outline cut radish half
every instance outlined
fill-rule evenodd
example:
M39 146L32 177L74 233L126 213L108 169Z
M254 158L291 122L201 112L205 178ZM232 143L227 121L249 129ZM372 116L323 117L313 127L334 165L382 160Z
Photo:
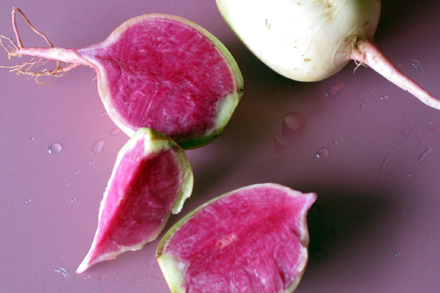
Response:
M19 74L28 74L37 78L41 76L59 76L80 65L86 65L94 68L97 73L98 89L106 110L111 118L129 137L140 127L148 127L169 136L185 148L194 148L207 143L220 134L232 115L242 95L243 89L243 79L236 62L223 44L209 32L191 21L175 16L163 14L152 14L136 17L127 21L111 33L105 41L85 48L77 49L54 48L45 35L36 30L18 8L14 8L12 13L13 25L16 34L17 42L5 36L0 36L0 40L9 39L11 48L1 43L8 52L9 57L26 55L36 57L21 65L7 67ZM23 46L15 21L16 12L21 13L32 29L46 40L52 48L36 48ZM53 70L45 70L33 73L34 66L49 60L57 60L57 67Z
M148 242L155 240L166 224L171 212L179 213L185 200L192 193L193 181L193 175L190 166L182 149L173 141L167 137L151 129L140 128L120 151L118 156L100 206L99 213L98 227L90 250L76 272L80 274L91 266L102 261L113 259L118 255L129 250L139 250Z
M172 292L263 292L267 293L278 292L292 292L298 284L305 269L308 258L308 248L309 238L306 215L317 196L313 193L304 194L280 185L269 183L249 186L231 192L216 198L193 211L170 229L161 241L157 249L157 259L167 282Z

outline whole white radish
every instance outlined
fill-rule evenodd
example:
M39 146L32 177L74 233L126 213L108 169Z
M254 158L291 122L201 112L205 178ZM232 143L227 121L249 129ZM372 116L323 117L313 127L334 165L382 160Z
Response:
M381 4L380 0L216 0L220 13L231 28L252 52L264 63L278 73L293 80L309 82L317 81L327 78L339 71L352 60L359 64L367 65L398 86L412 94L430 107L440 109L440 101L398 70L376 46L373 39L380 18Z

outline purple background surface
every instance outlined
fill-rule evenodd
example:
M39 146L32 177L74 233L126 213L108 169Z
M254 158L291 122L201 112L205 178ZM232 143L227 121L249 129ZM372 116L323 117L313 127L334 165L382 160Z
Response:
M353 75L353 62L334 77L315 83L299 83L280 77L257 60L236 38L220 16L214 0L112 1L42 1L0 1L0 34L13 37L10 14L13 5L20 7L37 28L46 34L54 45L60 47L83 47L102 41L123 22L138 15L157 12L179 15L200 24L222 41L237 60L245 79L245 94L228 126L220 137L205 147L187 152L195 177L194 193L180 214L171 218L166 229L197 206L218 195L249 184L268 182L280 183L305 192L318 192L318 200L309 213L311 240L309 266L296 292L439 292L440 281L440 111L429 108L367 68L359 68ZM0 69L0 135L1 139L0 168L0 292L169 292L155 259L156 240L139 251L125 253L114 260L98 264L79 276L74 272L90 247L97 224L98 208L118 151L127 140L127 136L117 130L105 112L98 95L94 71L86 67L80 67L43 86L25 78ZM440 97L440 17L440 0L384 0L382 16L375 38L378 45L400 69L435 95ZM301 112L305 118L304 133L293 143L281 131L284 117L288 112ZM20 19L19 24L25 46L40 46L45 44ZM344 83L345 88L333 96L325 95L329 88ZM48 146L57 142L63 147L59 154L49 154ZM101 140L104 144L100 154L92 154L93 143ZM5 51L0 53L0 64L9 64ZM317 151L324 147L329 155L317 157ZM283 142L284 148L275 147L274 136Z

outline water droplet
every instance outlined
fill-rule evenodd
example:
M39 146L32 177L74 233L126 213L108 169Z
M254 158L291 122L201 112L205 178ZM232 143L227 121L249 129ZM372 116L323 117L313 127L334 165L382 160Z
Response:
M380 169L380 172L384 171L386 166L389 161L390 157L390 153L387 153L382 161Z
M325 158L329 157L330 153L328 149L326 148L319 148L316 152L316 156L319 158Z
M427 127L428 129L437 134L440 134L440 127L436 125L435 124L435 123L431 121L431 123L430 121Z
M27 199L26 202L26 204L28 204L32 202L32 199Z
M411 64L421 75L424 72L420 62L419 60L411 60Z
M83 278L86 280L90 279L92 277L89 275L87 275Z
M418 163L420 163L425 159L428 154L429 154L434 150L431 148L427 148L419 157L418 159Z
M30 137L29 140L31 142L35 140L35 137Z
M107 112L103 112L102 114L101 112L101 116L106 117L108 116L108 113Z
M92 161L88 164L93 165L95 164L95 161Z
M344 89L346 86L346 84L342 82L335 85L328 87L326 91L326 96L334 96Z
M400 252L396 253L396 257L400 257L402 254L403 253Z
M76 172L75 170L75 175L77 175L81 173L80 169L79 171L78 169Z
M381 97L381 100L388 100L389 98L389 96L385 95Z
M62 275L66 278L69 277L69 274L66 269L62 268L57 268L59 269L54 269L54 271Z
M114 136L119 134L120 132L121 134L121 129L118 127L113 128L110 132L110 135Z
M273 138L272 136L273 142L273 150L275 154L280 153L283 151L284 147L283 143L281 141L278 137L277 135L273 134Z
M102 152L105 142L103 139L98 139L100 140L95 141L92 146L91 150L92 154L100 154Z
M411 174L408 174L409 179L410 178L414 176L414 173L409 173Z
M48 153L51 154L57 154L61 152L62 150L62 145L56 142L51 144L50 144L48 148Z
M338 145L338 141L333 141L332 144L333 146L337 146Z
M300 138L302 135L304 131L306 125L306 121L304 116L302 113L298 112L288 112L284 117L281 128L282 134L287 140L291 142L296 140Z
M72 201L70 202L74 203L78 200L75 198L74 198L70 200Z
M285 116L284 121L285 121L287 126L292 129L297 129L301 127L304 123L303 124L304 116L300 113L296 112L293 112L289 113Z
M107 275L104 273L103 273L99 275L98 278L99 281L103 281L107 279Z
M69 183L66 184L67 187L71 186L73 184L69 182Z

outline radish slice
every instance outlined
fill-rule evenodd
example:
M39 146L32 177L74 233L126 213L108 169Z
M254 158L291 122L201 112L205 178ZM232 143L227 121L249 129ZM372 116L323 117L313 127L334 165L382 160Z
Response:
M98 227L91 247L87 255L77 270L77 273L82 273L93 265L99 262L116 258L120 254L126 251L140 250L146 243L155 240L164 227L171 213L177 214L182 208L184 201L191 195L193 184L193 174L184 152L176 143L167 137L151 129L140 128L124 146L119 153L100 206L99 213Z
M307 264L309 236L306 216L309 209L316 199L316 194L312 193L305 194L277 184L268 183L247 186L218 197L194 210L171 228L159 243L157 250L157 259L167 282L172 292L208 292L212 293L223 292L260 292L271 293L292 292L299 283Z
M98 44L79 49L54 48L45 35L36 30L20 10L14 7L12 14L12 20L17 42L2 35L0 39L9 39L11 49L3 43L1 44L8 52L9 57L28 55L35 57L21 65L7 67L18 74L27 74L38 78L42 76L59 76L80 65L86 65L96 69L99 93L106 110L111 118L127 135L132 136L137 129L144 127L152 128L172 138L184 148L194 148L207 143L220 134L232 115L242 95L243 89L243 79L235 60L221 42L200 26L188 20L175 16L163 14L152 14L140 16L129 20L114 30L106 40ZM23 46L15 21L16 12L19 12L34 31L45 39L51 48L36 48ZM54 70L32 71L34 65L45 63L50 60L57 60L57 65Z

